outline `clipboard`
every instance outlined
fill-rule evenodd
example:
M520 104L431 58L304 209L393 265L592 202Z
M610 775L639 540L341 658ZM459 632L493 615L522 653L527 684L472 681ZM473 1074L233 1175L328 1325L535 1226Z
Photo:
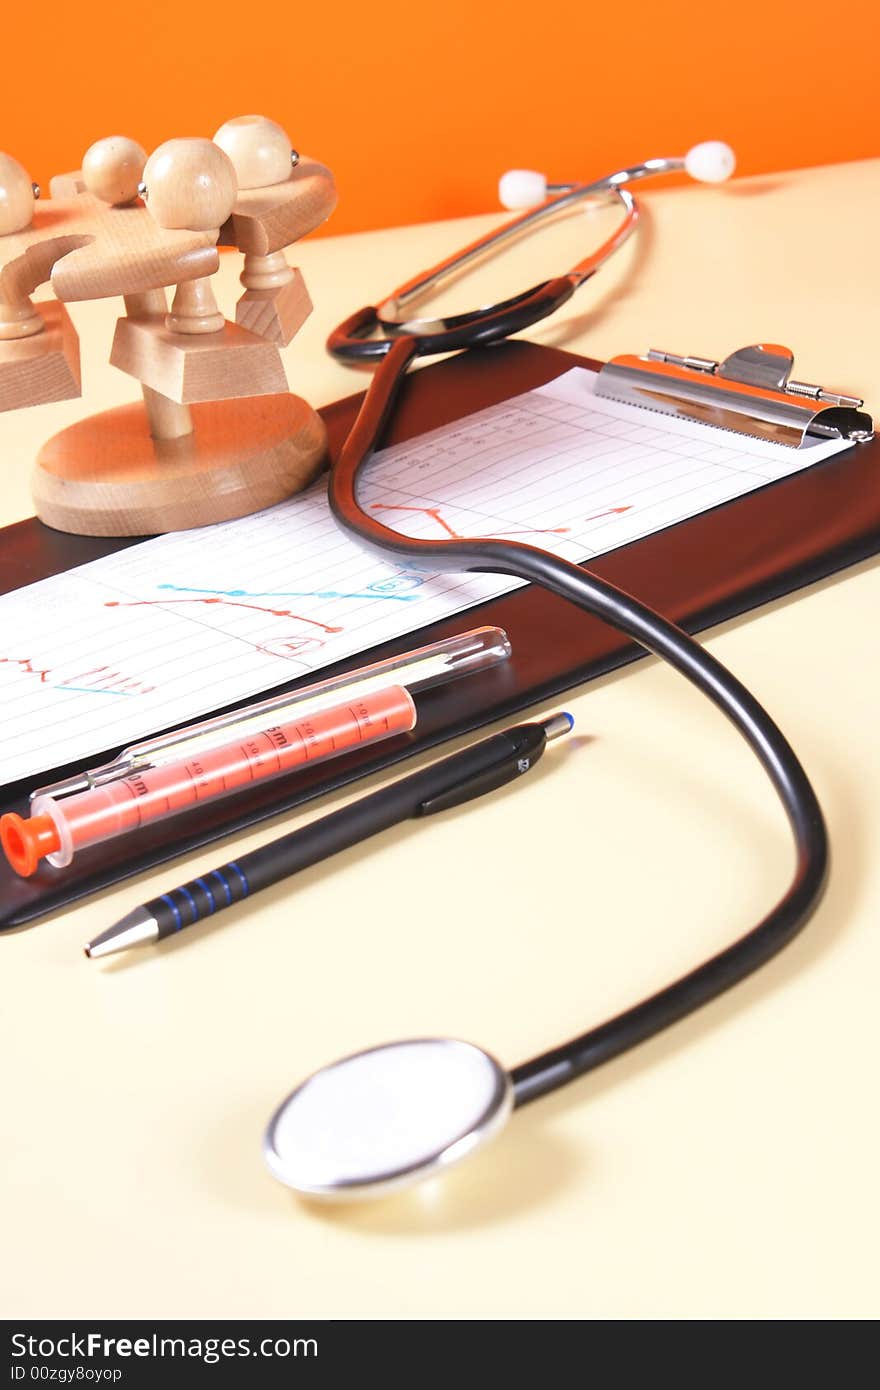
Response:
M530 585L326 669L327 677L458 632L465 626L497 625L509 632L513 654L509 661L480 675L426 692L418 701L419 721L414 731L299 773L289 783L273 781L81 852L71 866L60 871L44 863L33 877L22 880L0 861L0 930L25 925L113 884L216 841L494 721L503 719L646 655L642 649L586 613ZM640 598L692 633L743 613L880 552L880 439L875 439L616 550L591 563L592 570ZM387 443L403 441L551 381L576 365L600 371L602 363L521 341L468 352L408 375ZM0 594L136 544L139 538L87 538L54 531L31 519L0 530ZM336 458L362 400L360 393L323 408L331 460ZM0 810L26 811L32 779L0 787ZM45 770L41 782L56 781L78 769L68 766ZM278 694L312 681L310 676L278 688ZM89 761L108 761L119 749L113 748Z

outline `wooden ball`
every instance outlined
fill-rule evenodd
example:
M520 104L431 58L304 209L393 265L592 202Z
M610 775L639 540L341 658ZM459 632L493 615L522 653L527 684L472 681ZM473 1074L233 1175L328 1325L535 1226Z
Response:
M0 153L0 236L19 232L28 227L32 221L35 197L31 178L19 162L9 155Z
M238 187L234 166L224 151L211 141L203 138L180 138L167 141L156 149L147 160L143 175L148 210L159 225L167 229L216 230L230 217L237 195Z
M109 204L122 206L131 202L136 198L147 157L143 148L136 142L126 137L117 135L101 139L89 147L82 159L82 176L87 190L96 197Z
M258 115L249 115L231 119L219 128L213 139L226 153L235 167L239 188L254 189L288 181L291 171L291 141L280 125L266 117Z

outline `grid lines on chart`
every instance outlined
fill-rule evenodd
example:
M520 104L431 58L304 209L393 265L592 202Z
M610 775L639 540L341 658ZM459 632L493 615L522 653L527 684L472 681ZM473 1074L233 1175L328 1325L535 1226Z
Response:
M307 492L249 518L154 539L0 598L0 695L4 716L0 730L0 781L7 782L100 752L248 698L517 588L522 581L491 575L434 574L414 565L386 563L356 547L331 518L321 480ZM539 545L575 561L589 559L802 468L842 446L790 450L616 404L593 395L593 373L576 368L553 383L379 453L366 467L358 489L360 505L396 530L427 539L504 536Z

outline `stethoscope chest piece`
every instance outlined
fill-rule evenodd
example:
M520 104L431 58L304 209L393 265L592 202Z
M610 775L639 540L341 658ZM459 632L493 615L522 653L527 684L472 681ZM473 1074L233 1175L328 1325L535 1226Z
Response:
M305 1196L333 1200L363 1199L381 1195L426 1178L467 1156L501 1129L512 1108L513 1094L510 1076L490 1055L472 1044L452 1039L432 1038L397 1042L359 1052L314 1073L283 1102L270 1121L264 1140L264 1154L270 1170L279 1180Z

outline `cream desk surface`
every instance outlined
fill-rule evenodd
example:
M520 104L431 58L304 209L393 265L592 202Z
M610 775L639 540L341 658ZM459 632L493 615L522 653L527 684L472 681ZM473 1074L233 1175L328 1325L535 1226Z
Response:
M276 1104L309 1070L376 1041L435 1034L472 1038L512 1065L639 999L743 933L781 893L792 865L787 828L755 760L709 704L654 661L592 684L566 698L582 738L552 748L528 783L420 825L413 823L279 886L219 922L129 957L88 964L82 943L136 904L230 857L232 844L217 845L2 939L0 1054L4 1057L1 1309L6 1317L497 1316L776 1318L877 1316L877 981L880 976L880 751L879 565L869 562L712 632L705 640L774 714L811 773L830 822L834 869L823 904L801 937L757 976L654 1041L516 1116L500 1140L444 1179L377 1204L336 1208L306 1206L271 1178L259 1154L263 1126ZM738 181L723 189L647 187L642 237L531 338L600 358L653 346L714 357L761 338L794 346L797 376L860 394L879 413L880 160ZM322 343L335 322L498 220L490 217L309 241L295 249L317 309L285 354L292 389L318 405L362 388L363 376L328 359ZM29 515L29 465L42 439L87 412L133 398L133 383L105 363L117 302L72 306L82 339L85 399L2 416L4 524ZM605 224L587 213L455 290L480 302L569 265ZM234 841L238 855L315 816L314 806ZM222 257L220 301L235 301L238 258Z

